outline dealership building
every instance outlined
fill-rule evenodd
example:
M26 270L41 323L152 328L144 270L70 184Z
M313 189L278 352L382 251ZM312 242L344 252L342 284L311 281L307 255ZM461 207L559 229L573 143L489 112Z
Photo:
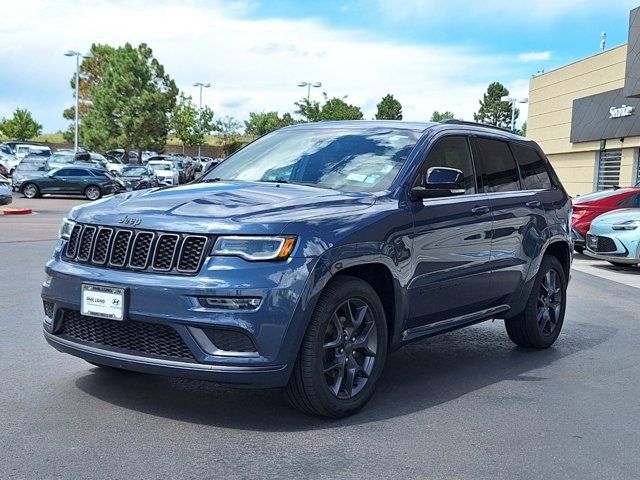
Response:
M640 164L639 160L640 142L640 6L630 12L628 43L605 51L551 71L532 77L530 84L527 136L539 143L549 158L569 193L574 196L618 186L634 185L640 181Z

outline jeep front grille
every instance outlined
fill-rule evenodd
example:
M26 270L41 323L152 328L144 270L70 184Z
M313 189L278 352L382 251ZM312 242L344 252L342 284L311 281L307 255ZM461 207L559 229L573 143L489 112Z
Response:
M201 267L213 240L207 236L186 234L181 234L77 224L72 231L64 255L65 260L116 269L185 275L196 275Z

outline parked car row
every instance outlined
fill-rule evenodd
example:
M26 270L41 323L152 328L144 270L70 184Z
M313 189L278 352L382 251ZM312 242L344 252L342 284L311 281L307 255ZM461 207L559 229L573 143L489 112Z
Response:
M635 187L621 188L597 192L582 196L574 200L572 215L572 234L574 241L574 247L577 252L586 254L594 258L602 259L616 266L632 266L640 264L640 184Z

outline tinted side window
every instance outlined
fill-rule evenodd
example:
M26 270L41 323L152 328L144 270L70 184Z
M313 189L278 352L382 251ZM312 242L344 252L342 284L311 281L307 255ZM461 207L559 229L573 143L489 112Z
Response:
M67 169L67 176L79 177L87 175L87 174L84 170L78 169Z
M506 142L481 138L475 138L474 140L477 156L477 162L478 174L486 193L495 192L504 192L520 190L519 173L514 159L510 149Z
M622 206L632 208L636 208L640 207L640 194L635 194L637 195L632 195L626 198L621 202L620 201L619 206Z
M431 149L426 159L421 166L416 184L421 184L429 168L436 167L445 167L459 169L462 173L461 188L465 188L467 194L476 193L476 189L475 178L468 141L466 137L460 136L453 136L440 139Z
M57 171L54 176L57 177L71 176L70 175L71 169L61 169Z
M553 186L545 162L534 149L514 143L511 146L520 169L523 190L551 189Z

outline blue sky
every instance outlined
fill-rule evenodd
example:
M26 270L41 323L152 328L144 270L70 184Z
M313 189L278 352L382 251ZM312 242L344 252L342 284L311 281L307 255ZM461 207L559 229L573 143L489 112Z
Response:
M250 111L293 111L293 103L305 93L294 85L301 80L323 81L322 90L333 96L348 95L348 100L363 107L366 118L374 116L376 103L387 93L392 93L403 103L406 120L427 120L433 110L451 110L458 116L470 120L489 81L501 81L517 96L527 96L530 76L542 68L548 70L598 52L601 31L606 31L608 48L626 43L629 10L637 5L634 1L554 0L523 1L349 0L307 1L275 0L249 1L197 0L125 1L25 0L4 5L0 33L0 115L7 116L17 107L28 107L49 133L66 128L67 123L61 116L62 110L74 102L68 81L73 71L73 61L61 55L67 49L87 50L93 42L113 44L147 42L183 91L195 96L194 81L210 81L214 86L205 92L204 100L218 116L231 115L243 121ZM520 122L526 118L525 106Z

